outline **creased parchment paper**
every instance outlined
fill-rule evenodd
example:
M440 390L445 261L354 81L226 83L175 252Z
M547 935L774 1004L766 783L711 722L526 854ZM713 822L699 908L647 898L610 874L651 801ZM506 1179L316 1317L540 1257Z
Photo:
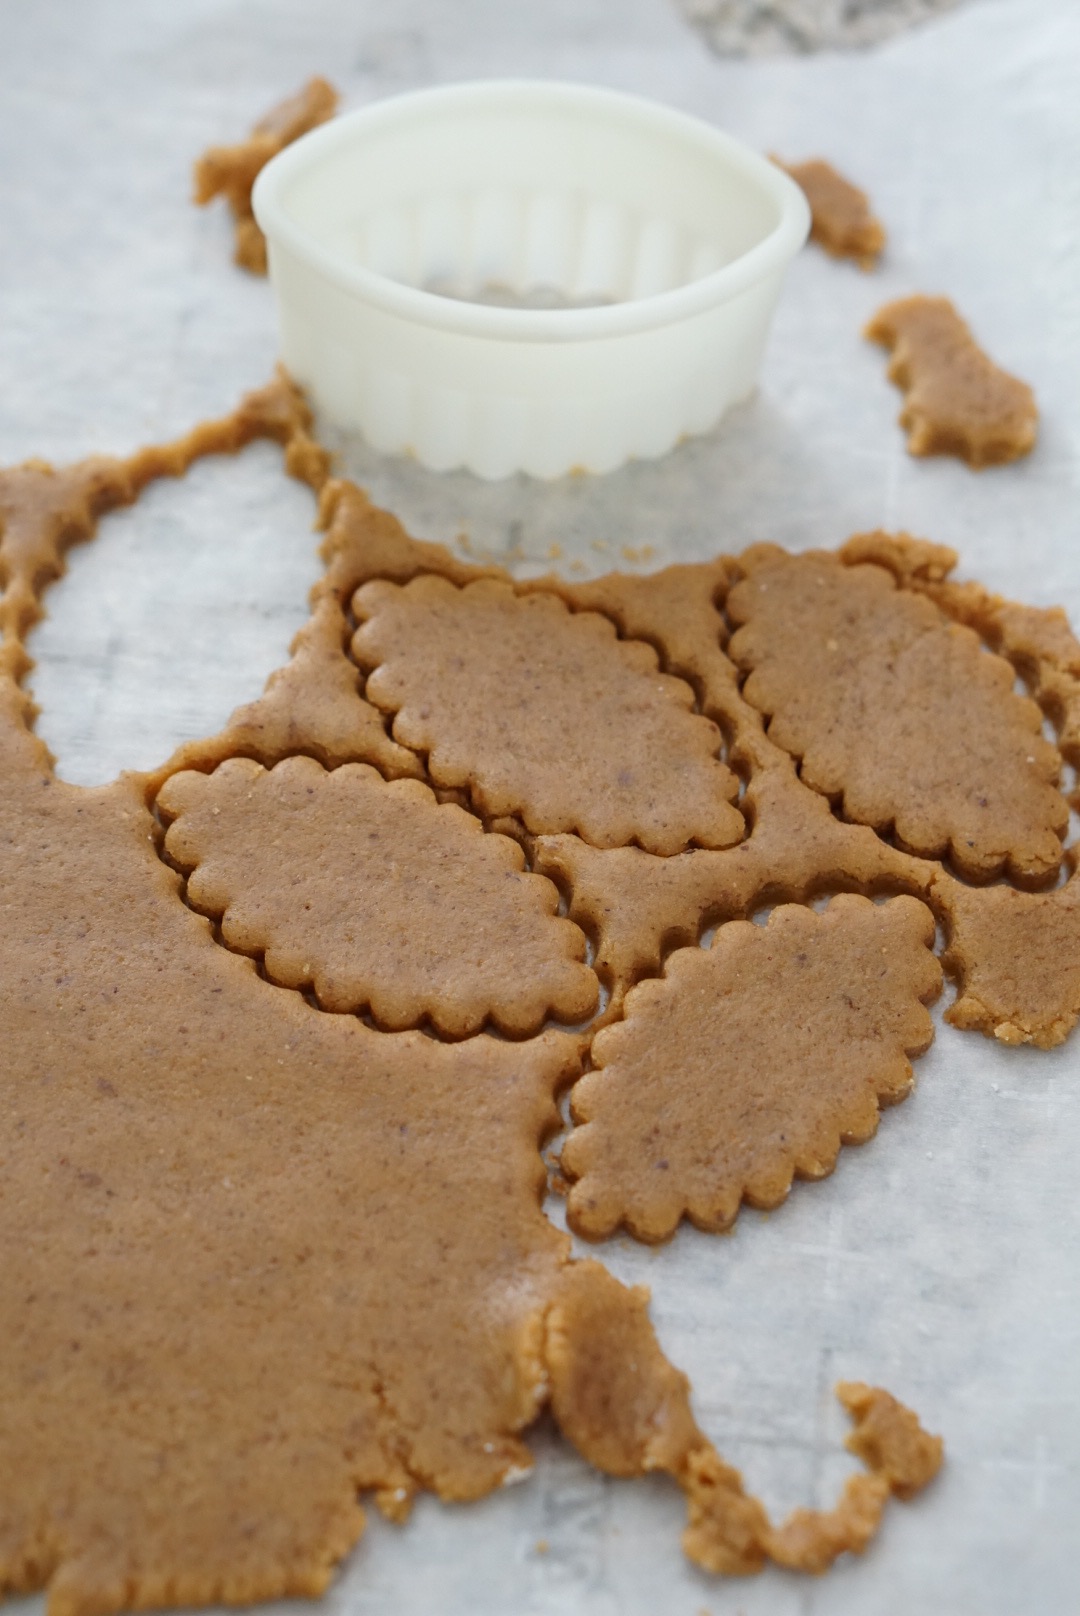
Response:
M231 138L313 71L333 78L350 106L417 85L503 73L572 77L650 93L789 158L826 154L868 189L892 236L883 268L871 277L809 249L791 271L758 395L712 436L603 480L484 485L343 446L348 468L417 533L520 558L522 569L650 566L770 539L795 548L836 544L857 528L898 526L959 548L965 572L1024 601L1065 604L1080 624L1080 9L1070 0L979 0L870 54L719 63L663 0L393 0L95 0L7 6L0 21L0 459L125 451L221 411L270 372L276 349L271 289L233 269L225 211L190 207L190 162L206 144ZM661 1484L607 1482L542 1430L533 1478L477 1506L447 1508L424 1498L403 1530L372 1514L368 1533L324 1603L335 1616L826 1616L1072 1616L1080 1515L1080 1042L1043 1055L942 1028L909 1100L822 1185L797 1185L787 1206L768 1217L746 1212L727 1239L682 1232L660 1251L617 1239L599 1252L621 1279L648 1283L664 1349L692 1377L699 1419L773 1509L830 1500L851 1464L830 1385L841 1377L884 1383L947 1438L948 1469L923 1499L890 1509L880 1542L818 1583L771 1572L751 1583L709 1581L679 1555L681 1500ZM136 509L110 517L48 598L51 617L32 639L42 729L68 779L89 783L162 759L181 738L211 733L283 658L315 573L310 503L261 445L235 463L201 464L182 485L155 485ZM857 334L878 303L916 288L953 296L995 358L1034 384L1044 416L1037 452L1020 465L975 476L957 462L908 459L882 355Z

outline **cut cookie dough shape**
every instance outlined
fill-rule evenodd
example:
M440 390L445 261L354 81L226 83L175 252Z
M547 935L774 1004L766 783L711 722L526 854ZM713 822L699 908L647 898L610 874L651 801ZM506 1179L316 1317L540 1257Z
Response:
M562 1166L573 1182L568 1201L569 1224L582 1236L601 1239L623 1224L635 1238L652 1242L668 1239L684 1215L705 1231L729 1228L742 1202L769 1209L784 1201L794 1177L820 1178L832 1171L841 1144L865 1141L877 1128L879 1108L905 1098L912 1080L909 1056L924 1052L933 1036L926 1005L940 990L941 970L932 953L934 918L920 901L904 896L879 905L859 896L840 895L821 913L797 905L777 908L764 926L740 920L721 927L711 947L680 950L668 958L664 977L642 982L627 995L624 1020L601 1030L593 1043L594 1070L578 1081L570 1097L575 1127L562 1153Z
M517 815L533 833L575 831L597 847L637 844L664 855L680 852L690 843L721 848L741 839L744 821L732 803L739 782L717 756L722 741L716 724L694 712L691 687L660 672L654 648L639 641L620 641L610 620L591 612L572 613L554 593L517 594L509 583L483 579L459 589L443 578L425 576L402 587L383 582L368 583L354 596L354 610L363 623L353 640L353 654L368 673L367 699L394 715L393 739L426 755L428 771L438 786L465 789L485 816Z
M1058 788L1061 756L1041 734L1042 716L1035 703L1014 693L1014 669L1006 660L984 650L973 630L951 622L927 597L898 589L892 575L875 565L843 566L834 556L819 552L793 557L775 551L748 558L748 576L728 594L727 613L738 627L728 650L747 675L744 697L770 719L768 737L801 761L802 780L841 804L845 817L897 836L904 847L923 857L949 856L965 878L985 882L1003 871L1020 884L1044 883L1060 865L1069 809Z
M40 459L0 470L0 672L21 680L33 665L22 641L41 614L40 599L46 587L63 574L68 549L93 537L100 517L110 510L133 503L148 484L159 477L181 477L197 459L214 454L235 454L259 438L277 441L284 450L286 472L318 491L328 477L329 455L311 436L312 415L301 392L280 368L273 382L244 396L227 416L202 422L181 437L163 444L146 446L125 459L97 456L59 469Z
M1030 452L1036 440L1038 413L1032 388L996 365L979 345L963 319L948 298L917 295L888 304L875 314L864 331L867 338L891 351L888 375L906 394L899 420L908 433L907 448L912 455L953 454L975 468L1010 462Z
M292 757L268 771L250 759L229 759L209 775L187 770L170 778L157 798L169 825L166 852L189 874L188 899L196 909L220 919L224 942L242 953L262 956L270 980L293 989L313 986L320 1007L341 1013L369 1009L377 1024L392 1031L416 1026L427 1017L440 1033L456 1039L476 1033L490 1017L502 1031L521 1037L536 1032L548 1014L572 1024L596 1011L599 981L585 962L586 939L575 924L558 916L559 894L549 880L526 871L521 847L506 837L486 834L476 818L454 805L439 805L428 787L416 781L387 782L367 764L347 765L329 773L310 757Z
M805 193L811 209L811 237L834 257L851 259L866 271L874 268L886 242L886 232L880 221L873 215L867 194L848 180L829 163L819 158L789 165L773 155L772 161L794 179Z
M974 629L982 640L1013 664L1055 727L1059 752L1071 764L1080 766L1080 644L1062 607L1035 607L1013 602L993 593L974 580L954 581L948 576L959 560L955 550L907 535L878 531L853 536L841 549L840 558L847 564L871 560L891 571L902 586L925 592L949 617Z
M290 143L332 117L337 109L338 94L326 80L314 76L298 93L275 106L256 123L247 139L237 145L211 148L196 162L194 172L194 201L201 207L220 195L226 198L235 222L234 262L254 274L267 274L266 241L252 213L251 194L256 177L269 160Z
M960 1028L984 1031L1006 1045L1033 1044L1046 1050L1063 1042L1080 1018L1080 877L1076 873L1058 890L1033 895L1000 885L974 890L942 876L935 884L935 896L945 914L950 939L943 962L960 983L957 999L945 1013L947 1021Z

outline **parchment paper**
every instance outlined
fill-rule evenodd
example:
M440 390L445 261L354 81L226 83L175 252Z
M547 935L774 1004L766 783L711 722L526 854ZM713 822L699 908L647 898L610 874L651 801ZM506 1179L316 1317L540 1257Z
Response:
M791 272L758 396L708 438L604 480L487 486L346 448L349 467L418 534L516 555L537 572L556 543L564 566L597 572L650 545L653 565L770 538L794 548L834 544L861 527L905 528L960 548L965 572L1031 603L1063 602L1080 624L1080 9L1070 0L981 0L869 55L729 63L715 62L664 0L382 0L55 0L0 12L0 461L125 451L222 410L268 375L276 353L271 290L232 268L226 217L189 206L190 161L209 142L233 139L268 105L318 70L339 83L349 106L418 84L503 73L565 76L639 90L685 108L788 158L825 153L867 187L892 234L886 264L872 277L808 249ZM924 1499L891 1507L878 1545L819 1582L772 1572L746 1583L712 1581L689 1568L678 1548L682 1501L662 1483L609 1483L542 1430L533 1478L477 1506L448 1508L423 1498L404 1530L377 1517L325 1603L334 1616L826 1616L1073 1616L1080 1531L1080 1042L1045 1055L942 1029L910 1099L822 1185L800 1185L771 1217L745 1212L727 1239L683 1232L658 1252L616 1239L599 1252L622 1279L649 1284L661 1342L692 1380L699 1419L773 1509L830 1500L850 1463L830 1385L841 1376L887 1384L947 1438L948 1469ZM49 597L50 619L33 637L41 727L67 779L89 784L162 759L181 738L213 732L283 658L316 572L309 497L280 476L275 450L259 445L238 461L201 464L182 485L155 485L136 509L110 517ZM880 301L915 288L954 296L994 356L1035 384L1044 419L1031 460L978 476L954 461L914 462L906 456L882 356L857 334Z

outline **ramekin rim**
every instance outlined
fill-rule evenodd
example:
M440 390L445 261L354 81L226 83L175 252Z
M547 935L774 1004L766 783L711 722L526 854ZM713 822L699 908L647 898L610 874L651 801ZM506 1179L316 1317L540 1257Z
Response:
M564 79L488 78L420 89L382 99L321 125L282 150L260 172L251 196L256 219L272 245L282 245L335 286L386 313L451 334L507 342L560 342L602 340L669 326L728 302L786 264L805 242L811 221L805 194L784 171L741 141L701 119L645 97ZM713 155L744 173L780 205L780 220L762 240L728 264L682 286L660 293L597 307L560 309L515 309L458 300L404 284L364 266L349 264L321 245L288 215L280 194L288 182L361 133L408 118L417 110L482 99L520 103L522 97L600 106L659 125L712 147Z

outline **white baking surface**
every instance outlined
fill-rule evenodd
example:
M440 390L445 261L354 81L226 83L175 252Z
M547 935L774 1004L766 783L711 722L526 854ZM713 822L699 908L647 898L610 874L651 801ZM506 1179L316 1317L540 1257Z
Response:
M415 85L497 73L571 76L655 95L790 158L823 152L866 185L892 233L887 262L871 277L808 248L790 275L759 395L714 436L604 480L487 486L350 451L350 466L417 533L522 554L535 572L553 544L590 572L625 563L621 547L653 546L654 564L771 538L794 548L835 544L860 527L901 527L959 547L965 571L1023 600L1065 603L1080 624L1080 9L1073 0L980 0L871 54L720 63L662 0L382 0L47 0L0 14L0 461L126 451L224 409L268 374L276 352L270 289L232 269L225 212L189 206L190 161L206 143L232 139L269 104L317 70L339 83L348 106ZM617 1239L599 1252L622 1279L650 1284L661 1343L692 1380L699 1420L773 1509L830 1501L850 1465L831 1382L853 1376L889 1386L947 1438L948 1469L922 1500L892 1507L870 1553L817 1581L779 1573L728 1583L697 1574L680 1556L681 1498L661 1482L610 1483L543 1432L534 1477L479 1505L446 1507L424 1498L404 1530L377 1517L324 1603L338 1616L958 1616L1072 1616L1080 1607L1076 1569L1080 1532L1080 1042L1045 1055L942 1029L910 1099L822 1185L797 1185L787 1206L768 1217L745 1212L728 1239L683 1232L660 1251ZM111 516L49 597L50 619L33 637L41 726L66 778L88 784L163 758L180 739L213 731L283 658L316 572L307 493L279 477L276 452L261 444L235 462L203 463L181 484L156 484L134 510ZM883 357L857 334L879 301L915 289L952 294L992 353L1035 385L1044 416L1038 449L1024 464L975 476L956 461L913 462L905 455Z

